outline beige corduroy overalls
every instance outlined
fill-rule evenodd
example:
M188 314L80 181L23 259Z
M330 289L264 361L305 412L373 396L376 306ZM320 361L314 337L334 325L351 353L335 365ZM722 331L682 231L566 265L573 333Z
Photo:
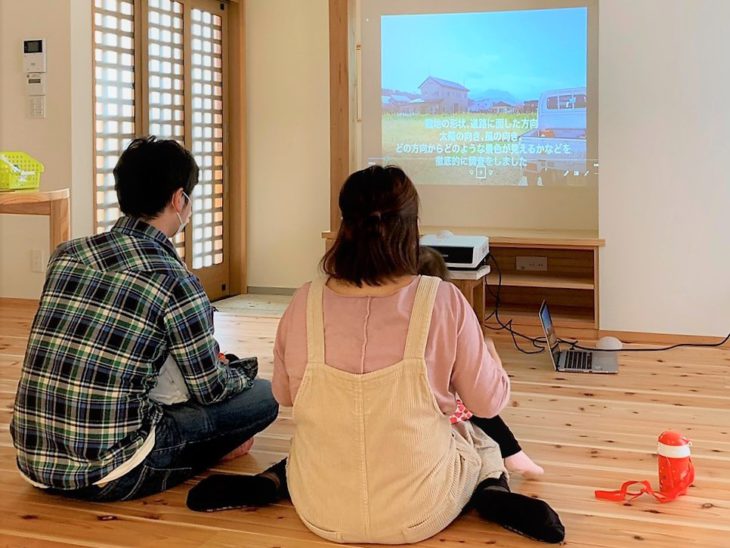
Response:
M289 488L293 503L304 524L320 537L340 543L359 542L392 544L417 542L438 533L459 515L479 482L488 477L499 477L504 470L498 446L479 429L466 422L451 426L449 419L439 408L429 383L424 355L439 278L424 277L420 279L410 320L403 359L392 366L364 374L352 374L325 364L322 300L323 280L313 282L309 290L307 309L308 364L293 407L295 427L287 468Z

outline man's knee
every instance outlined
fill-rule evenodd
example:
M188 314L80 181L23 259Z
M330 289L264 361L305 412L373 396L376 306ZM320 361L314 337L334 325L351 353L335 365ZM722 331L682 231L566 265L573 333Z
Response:
M252 386L247 390L241 393L238 397L245 401L245 408L249 415L253 415L252 419L266 420L267 419L274 420L278 414L278 404L273 396L271 388L271 382L265 379L255 379Z
M254 382L254 387L258 388L262 394L261 397L267 415L275 417L278 415L279 406L273 395L270 381L265 379L256 379Z

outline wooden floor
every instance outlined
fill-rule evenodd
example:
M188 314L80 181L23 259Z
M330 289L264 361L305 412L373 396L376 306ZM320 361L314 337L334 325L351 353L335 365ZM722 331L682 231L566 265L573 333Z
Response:
M547 470L543 481L512 480L513 490L547 499L560 514L567 530L567 546L612 547L730 547L730 349L682 349L661 353L622 353L620 375L558 374L551 369L546 355L527 356L516 353L508 339L500 338L497 342L513 382L512 403L503 414L528 453ZM80 503L44 494L26 484L17 474L8 427L16 385L34 309L25 302L0 301L0 546L239 546L255 548L321 547L330 544L307 531L288 502L250 512L242 510L203 514L186 510L185 495L197 479L159 495L126 503L102 504ZM597 501L592 494L595 488L613 489L626 479L648 479L657 484L655 448L658 433L673 427L692 437L697 479L688 496L663 506L647 496L627 505ZM243 355L260 355L263 377L271 376L271 353L278 319L223 312L216 315L217 335L224 349ZM470 512L421 546L444 548L494 545L512 547L539 546L533 542L485 522ZM290 414L284 409L276 423L257 438L252 453L217 469L235 473L254 473L285 457L292 428Z

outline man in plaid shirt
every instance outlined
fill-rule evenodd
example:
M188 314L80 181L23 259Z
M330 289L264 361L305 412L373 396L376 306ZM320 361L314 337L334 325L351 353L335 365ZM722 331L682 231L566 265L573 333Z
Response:
M197 277L188 271L169 239L183 229L191 214L190 196L198 180L198 167L191 154L175 142L151 138L134 140L121 156L114 172L120 209L125 214L109 232L64 243L56 249L50 261L40 303L31 330L11 422L11 433L17 452L17 464L23 476L35 486L72 497L103 501L132 499L164 490L204 470L262 430L276 418L278 410L268 381L248 378L244 372L221 362L214 335L212 307ZM177 364L192 399L185 403L165 407L150 399L149 393L157 384L160 368L170 356Z

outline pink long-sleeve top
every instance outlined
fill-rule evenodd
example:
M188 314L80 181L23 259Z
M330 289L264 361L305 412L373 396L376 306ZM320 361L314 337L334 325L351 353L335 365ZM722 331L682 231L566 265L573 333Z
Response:
M480 417L493 417L507 404L510 392L509 378L499 362L489 354L477 318L465 298L452 283L441 282L435 300L425 356L430 387L442 412L449 416L456 409L456 393L471 412ZM328 365L352 373L366 373L385 368L402 360L410 316L414 302L419 278L415 277L410 284L387 296L343 296L325 286L323 300L325 339L325 360ZM274 370L272 386L274 396L281 406L292 406L305 371L307 359L306 308L309 286L309 282L295 293L279 324L274 351Z

